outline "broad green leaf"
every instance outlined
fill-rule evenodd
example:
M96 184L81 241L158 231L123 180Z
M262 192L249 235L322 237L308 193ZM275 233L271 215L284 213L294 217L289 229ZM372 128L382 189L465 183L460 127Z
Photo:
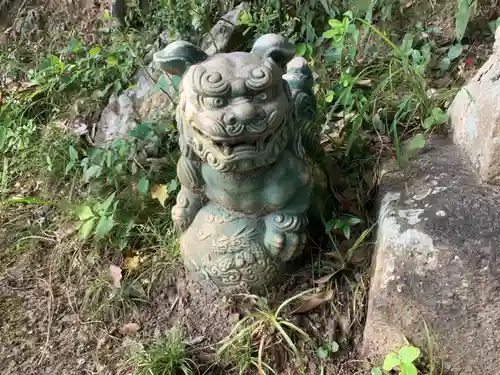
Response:
M327 103L331 103L333 100L335 96L335 92L331 90L329 90L326 95L325 100Z
M244 11L240 16L238 21L240 25L250 25L253 21L251 13L247 11Z
M174 75L170 75L170 76L172 83L173 86L176 91L177 93L180 83L182 79L180 76Z
M90 57L94 57L98 55L101 51L101 47L97 47L99 46L95 47L92 47L94 48L90 49L89 53Z
M348 219L348 224L351 225L355 225L361 223L362 221L361 219L353 217L352 217Z
M392 353L391 353L387 355L384 360L383 367L384 371L391 371L394 367L399 366L401 362L399 358L396 354Z
M4 126L0 126L0 150L2 150L4 148L5 142L7 138L7 128Z
M382 371L381 369L377 367L378 368L373 368L371 371L371 375L383 375Z
M142 140L144 140L148 138L152 131L152 130L148 123L139 123L133 130L128 133L129 136Z
M328 39L333 38L337 35L337 32L334 30L328 30L323 33L323 37Z
M101 239L110 232L114 225L114 222L112 217L108 216L102 216L99 221L96 228L95 232L95 236L97 240Z
M335 19L330 19L328 22L332 29L333 28L337 28L343 26L343 22L339 20Z
M455 38L459 43L463 38L469 22L471 11L471 6L469 2L471 0L459 0L459 8L455 16Z
M100 216L104 216L113 202L116 194L114 191L103 203L97 203L95 206L96 212L97 210Z
M422 149L425 145L425 139L422 133L418 133L406 142L405 142L404 146L405 154L411 154L413 151Z
M92 165L91 167L85 170L84 175L84 180L86 184L92 177L97 176L101 173L102 169L102 167L98 165Z
M434 124L439 125L446 123L449 119L449 115L440 108L438 107L436 107L432 109L432 116L434 119Z
M463 48L461 44L459 43L457 43L448 50L448 57L450 60L454 60L458 58L462 54L463 50Z
M83 240L86 240L89 236L94 226L96 218L92 218L88 220L81 225L79 230L80 236Z
M418 373L417 369L416 368L413 364L402 364L401 366L402 368L401 375L417 375Z
M335 219L331 219L333 220L328 221L325 227L325 232L328 233L332 230L335 224Z
M302 56L306 55L307 51L307 45L304 43L300 43L296 45L296 53L298 56Z
M113 67L117 65L118 63L118 61L116 57L112 55L106 58L106 62L108 66L109 67Z
M167 191L168 193L172 193L176 191L178 188L178 183L176 179L172 179L167 185Z
M78 218L82 221L84 221L95 216L90 207L88 206L84 206L80 208L77 213Z
M425 119L423 124L423 128L427 130L431 128L435 123L434 121L435 121L434 117L431 115Z
M344 226L344 222L341 220L336 220L334 225L333 229L338 229L343 227Z
M65 171L65 175L67 175L69 171L73 168L75 163L72 161L70 161L66 166Z
M451 65L451 60L447 57L443 58L439 61L439 68L441 71L445 71L449 69Z
M162 74L158 80L155 85L155 88L167 93L169 92L170 84L167 80L165 74Z
M416 347L410 346L405 346L399 350L399 357L402 363L409 364L413 363L420 355L420 349Z
M112 16L108 9L104 10L103 15L103 19L104 21L108 21L112 19Z
M414 35L411 33L406 33L404 36L400 49L408 56L412 53L413 50L412 45L413 47Z
M317 355L320 359L324 359L328 357L329 353L329 352L326 348L322 347L319 347L317 350Z
M350 239L350 227L348 226L344 226L343 229L343 233L346 239Z
M75 162L78 158L78 153L76 149L71 145L69 147L69 153L70 161Z
M82 45L82 43L81 41L74 38L72 39L71 39L68 45L64 50L66 52L72 52L76 53L77 52L81 49Z
M138 189L139 193L144 195L148 193L149 189L149 180L144 176L142 176L138 184Z

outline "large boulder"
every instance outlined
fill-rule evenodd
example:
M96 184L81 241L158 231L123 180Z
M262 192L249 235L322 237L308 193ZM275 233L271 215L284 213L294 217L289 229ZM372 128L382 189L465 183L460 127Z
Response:
M382 178L378 214L378 227L373 272L362 351L366 358L378 359L406 344L406 339L426 351L433 347L432 359L442 359L446 370L451 374L497 374L500 367L500 295L499 291L500 251L500 191L490 186L482 186L457 146L447 140L435 139L424 155L409 165L405 170L386 173Z
M151 62L146 69L141 68L132 80L134 88L126 90L120 94L111 97L107 106L102 112L94 139L94 145L101 147L106 147L116 139L125 137L140 123L146 121L154 121L167 125L175 121L175 106L177 99L177 91L174 86L170 84L170 78ZM241 29L238 25L239 16L245 11L249 9L249 4L244 2L222 17L202 42L202 47L209 56L218 52L228 52L241 43ZM160 35L160 44L164 45L169 42L174 41L170 33L166 32ZM156 83L164 74L163 80L169 85L162 85L160 89ZM168 92L164 92L166 86L168 86Z
M496 184L500 184L500 26L496 33L496 41L493 54L467 85L462 88L455 98L449 109L454 140L466 154L473 167L479 175L482 181Z
M167 125L174 121L175 113L175 102L177 98L177 92L174 85L169 85L165 93L165 87L158 87L156 83L164 73L157 68L151 63L147 69L141 68L136 75L134 82L136 82L134 89L127 89L119 95L113 95L110 99L108 104L102 112L94 142L97 146L105 147L112 143L114 139L127 137L127 134L136 127L138 123L145 121L151 121L161 123ZM164 78L165 82L169 82L169 78Z

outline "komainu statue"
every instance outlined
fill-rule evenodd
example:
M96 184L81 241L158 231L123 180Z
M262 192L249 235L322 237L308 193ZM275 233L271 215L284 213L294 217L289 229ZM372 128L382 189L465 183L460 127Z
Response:
M177 114L181 155L176 168L181 188L171 215L180 233L181 253L187 270L199 280L209 280L222 289L250 289L268 284L280 277L285 263L299 255L306 244L308 219L314 185L310 156L319 149L319 134L315 127L316 103L312 90L313 80L312 73L304 59L295 56L295 48L280 35L266 34L257 39L250 52L221 53L210 56L194 45L183 41L174 42L155 55L155 61L164 71L181 76Z

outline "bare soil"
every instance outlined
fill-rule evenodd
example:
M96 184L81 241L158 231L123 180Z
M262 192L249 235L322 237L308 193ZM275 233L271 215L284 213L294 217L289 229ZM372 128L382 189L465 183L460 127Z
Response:
M148 345L168 334L169 330L180 322L184 328L186 341L191 344L190 351L201 370L207 370L207 374L225 374L230 372L216 364L215 352L216 344L226 336L241 317L252 309L252 303L239 298L217 295L214 291L188 280L180 267L157 283L149 301L140 305L137 311L124 318L104 323L88 321L82 313L81 296L91 283L91 275L76 277L71 281L51 253L59 253L62 246L69 246L71 242L55 245L50 241L39 239L17 254L6 254L3 247L1 262L6 265L0 273L0 353L3 360L0 364L0 373L5 374L103 374L131 374L135 368L127 360L139 344ZM342 350L337 357L322 363L336 374L351 374L355 364L348 361L356 356L351 350L361 338L362 318L366 293L359 296L361 304L355 306L361 311L356 313L352 310L353 292L349 284L359 283L353 278L364 279L367 275L355 271L336 286L337 295L333 301L304 314L291 316L289 320L305 329L319 344L336 340L341 344ZM302 272L292 275L286 285L269 292L268 297L271 305L275 306L287 298L313 286L310 267L306 267ZM290 362L284 350L275 354L276 363L272 363L283 374L300 374ZM320 373L321 362L314 352L305 352L308 373ZM133 335L122 334L121 329L126 323L137 323L141 328Z

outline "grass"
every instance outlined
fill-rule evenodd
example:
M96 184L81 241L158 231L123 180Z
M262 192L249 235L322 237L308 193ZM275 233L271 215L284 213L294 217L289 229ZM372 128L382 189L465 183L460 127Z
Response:
M195 363L189 356L187 345L183 342L184 338L181 326L176 326L168 333L166 338L161 339L151 345L149 348L140 350L134 353L130 361L134 369L134 375L191 375L200 374Z
M291 302L311 292L305 291L286 300L274 311L268 306L268 302L264 298L253 295L244 295L243 297L255 301L255 311L243 317L233 328L229 335L221 343L217 353L220 358L229 363L236 363L239 375L253 366L261 375L267 371L277 374L265 360L267 351L283 348L292 356L298 367L302 367L302 357L294 339L297 335L302 341L310 341L309 335L296 325L290 322L284 314L284 310Z

